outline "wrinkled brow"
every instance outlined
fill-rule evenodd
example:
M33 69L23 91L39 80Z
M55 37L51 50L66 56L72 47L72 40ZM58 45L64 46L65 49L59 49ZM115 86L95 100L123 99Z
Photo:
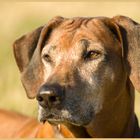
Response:
M44 45L43 51L45 48L45 53L51 53L55 50L57 46L55 45L46 45L45 47Z
M87 51L89 46L90 46L90 41L87 39L83 39L79 40L76 44L76 48L74 49L74 53L75 52L77 56L82 55Z
M85 48L86 49L90 46L90 42L86 39L81 39L80 42L81 46Z

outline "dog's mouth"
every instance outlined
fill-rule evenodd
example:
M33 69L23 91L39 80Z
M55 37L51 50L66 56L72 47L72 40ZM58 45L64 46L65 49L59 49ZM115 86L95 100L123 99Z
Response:
M44 118L43 118L39 121L42 121L44 124L47 120L50 124L57 125L64 122L64 118L63 120L60 116L54 114L50 114L48 115Z
M48 114L50 115L46 115L48 116L39 120L45 124L45 122L49 122L51 125L56 126L56 127L60 132L61 126L61 125L66 126L68 129L69 127L72 134L73 132L75 136L83 138L84 137L89 137L90 139L90 136L86 130L86 128L84 128L84 126L72 120L63 118L62 117L55 114ZM77 132L78 132L80 133L77 134ZM76 135L75 133L76 132Z
M64 118L61 116L57 115L53 113L51 113L47 115L41 118L40 117L40 122L46 123L44 122L48 121L50 124L54 125L63 124L70 124L76 126L80 126L82 125L73 120L69 118Z
M94 116L94 113L89 110L87 113L80 113L82 114L75 112L77 111L71 111L72 109L71 110L67 108L67 109L65 108L57 110L59 109L46 109L40 106L39 107L39 113L38 117L39 121L45 123L46 121L50 123L50 124L57 125L59 124L70 125L84 127L85 127L89 124L91 120Z
M59 117L57 116L59 115L49 114L47 115L46 115L40 118L40 122L46 123L45 122L47 121L52 124L52 123L56 124L54 123L58 123L62 122L62 119Z

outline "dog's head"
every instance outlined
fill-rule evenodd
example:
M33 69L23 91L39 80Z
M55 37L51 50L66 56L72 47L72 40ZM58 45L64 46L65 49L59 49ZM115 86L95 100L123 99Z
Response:
M140 57L139 53L140 47L140 25L128 18L122 16L118 16L113 18L99 17L101 18L76 18L68 19L60 17L57 17L53 19L46 25L39 28L15 41L14 46L14 52L17 64L21 73L21 79L29 98L33 98L36 97L39 103L39 117L41 121L47 120L54 123L63 123L80 126L87 126L104 110L109 110L111 105L113 106L126 88L128 79L130 79L137 90L140 91L140 82L139 78L140 72L139 63Z

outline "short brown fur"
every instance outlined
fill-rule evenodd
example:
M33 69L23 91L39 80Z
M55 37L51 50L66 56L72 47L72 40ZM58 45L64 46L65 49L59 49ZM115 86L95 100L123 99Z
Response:
M39 117L40 121L48 121L52 123L62 124L70 130L75 137L140 137L140 132L134 110L134 88L140 92L140 70L139 66L140 60L140 25L127 17L121 16L117 16L112 18L103 17L89 18L83 18L79 17L70 19L59 17L57 17L52 20L46 25L17 40L14 44L14 52L17 64L21 73L21 79L27 93L28 97L33 98L37 97L39 104ZM59 95L59 101L55 103L55 100L48 100L48 94L41 98L45 101L40 101L41 92L45 88L49 89L49 93L52 86L56 90L52 92Z

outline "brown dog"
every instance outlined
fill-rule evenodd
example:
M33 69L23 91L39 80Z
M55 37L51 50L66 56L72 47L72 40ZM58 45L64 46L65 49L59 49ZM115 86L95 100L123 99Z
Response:
M55 127L56 126L52 126L47 122L46 122L43 124L39 123L36 119L29 117L23 115L15 112L12 112L0 109L0 138L49 138L60 137L58 138L64 137L68 138L70 137L74 137L73 135L65 126L61 125L60 124L59 128ZM59 131L59 133L58 134L58 129ZM61 133L61 135L59 134L60 133Z
M134 88L140 92L140 70L139 66L140 60L140 25L129 18L121 16L117 16L112 18L101 17L91 18L83 18L79 17L70 19L59 17L54 18L47 24L39 28L15 41L14 46L14 52L17 64L21 73L21 79L29 98L37 98L39 105L39 119L43 122L47 121L55 125L62 124L66 126L72 132L75 137L140 137L140 132L134 110Z

